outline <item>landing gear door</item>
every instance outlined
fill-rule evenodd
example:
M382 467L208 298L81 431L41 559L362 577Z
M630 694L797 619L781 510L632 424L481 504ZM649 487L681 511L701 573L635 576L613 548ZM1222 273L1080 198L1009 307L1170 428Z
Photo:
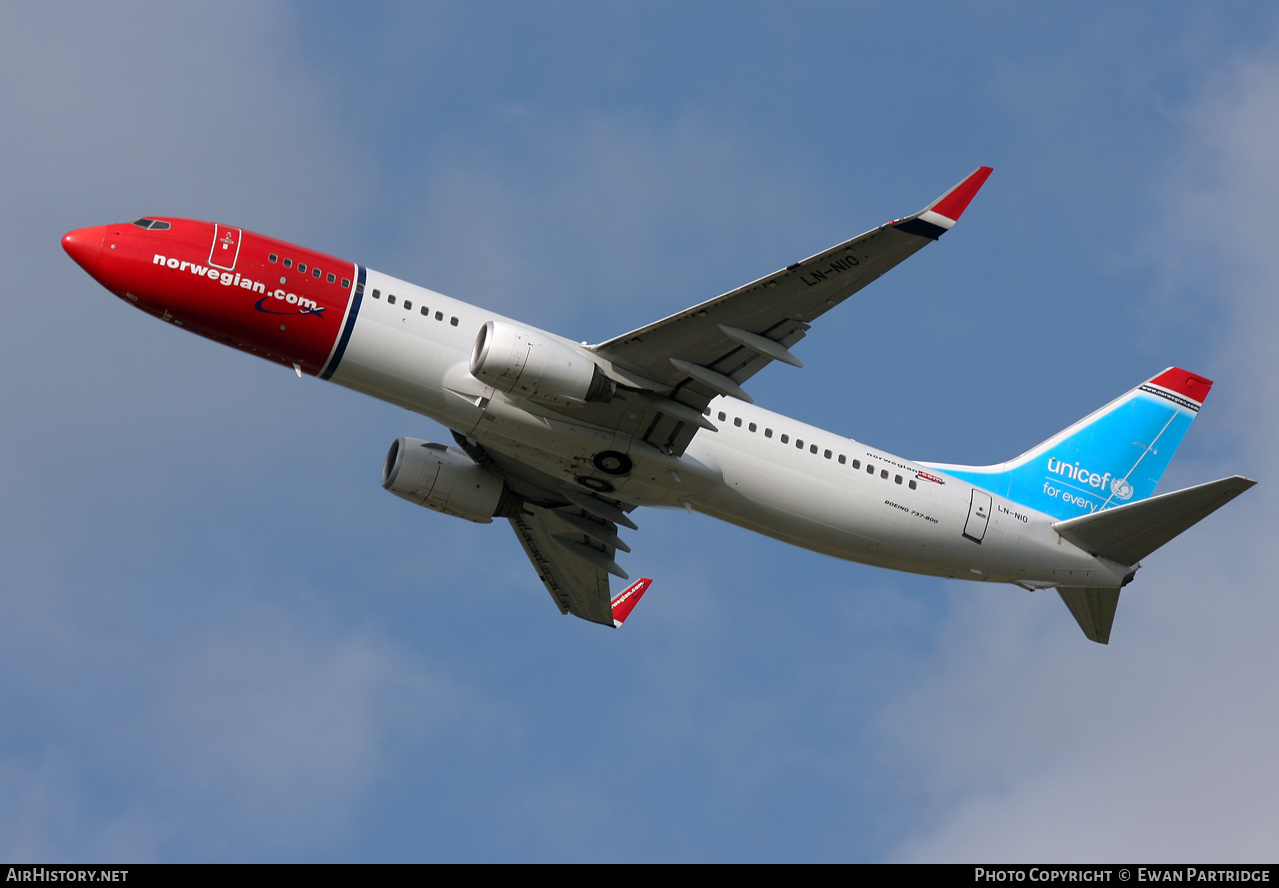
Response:
M229 271L233 271L237 260L241 237L241 229L222 225L215 225L214 239L209 260L209 265Z
M972 493L969 515L963 532L963 536L977 543L981 543L988 526L992 504L992 499L989 493L973 488Z

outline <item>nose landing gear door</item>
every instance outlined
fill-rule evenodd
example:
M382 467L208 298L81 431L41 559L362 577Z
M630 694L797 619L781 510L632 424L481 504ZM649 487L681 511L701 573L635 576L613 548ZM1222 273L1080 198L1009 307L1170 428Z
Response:
M981 543L988 526L991 511L992 501L990 494L974 488L972 492L969 515L963 532L963 536L979 544Z
M228 271L234 271L241 239L241 229L222 225L215 225L213 242L209 259L209 265Z

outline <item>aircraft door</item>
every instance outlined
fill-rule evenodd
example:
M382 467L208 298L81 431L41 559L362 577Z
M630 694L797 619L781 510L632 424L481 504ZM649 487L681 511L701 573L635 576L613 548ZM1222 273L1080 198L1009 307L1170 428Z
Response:
M214 238L209 259L209 265L228 271L234 271L241 239L241 229L222 225L215 225L214 232Z
M963 532L963 536L977 543L981 543L988 526L992 504L992 498L990 494L975 488L972 491L969 515Z

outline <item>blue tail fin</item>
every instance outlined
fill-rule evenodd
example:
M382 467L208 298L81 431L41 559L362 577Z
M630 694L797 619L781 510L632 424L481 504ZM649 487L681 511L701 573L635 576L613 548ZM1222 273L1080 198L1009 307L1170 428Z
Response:
M1168 369L1015 459L1005 463L983 467L931 464L948 474L1057 518L1069 519L1151 496L1213 383L1177 367Z

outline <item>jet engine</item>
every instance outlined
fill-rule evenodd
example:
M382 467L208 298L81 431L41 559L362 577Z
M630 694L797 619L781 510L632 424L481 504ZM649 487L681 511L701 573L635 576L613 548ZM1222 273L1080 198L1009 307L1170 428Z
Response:
M411 502L451 515L479 523L489 523L495 517L507 517L517 514L520 506L520 498L509 490L501 478L476 463L461 450L402 436L391 444L382 473L382 486L387 490Z
M479 380L505 393L530 400L569 406L578 406L585 402L608 403L616 392L616 386L587 355L538 331L505 322L487 321L476 338L470 363L470 372Z

